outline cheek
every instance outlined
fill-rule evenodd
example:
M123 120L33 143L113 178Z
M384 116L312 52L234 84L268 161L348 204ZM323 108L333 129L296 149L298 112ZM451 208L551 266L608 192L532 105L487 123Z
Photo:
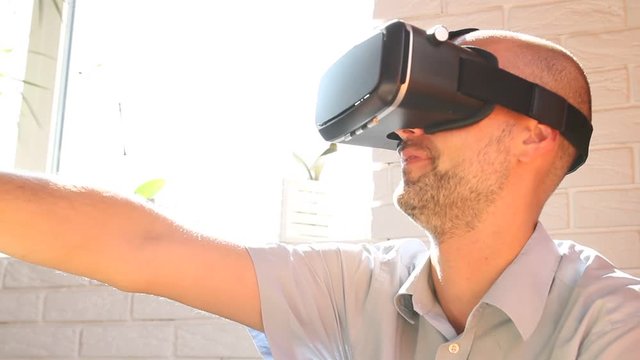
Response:
M490 132L486 125L481 122L468 127L443 132L433 140L437 141L437 146L441 153L439 158L438 169L445 170L458 166L465 163L478 161L483 155L483 149L492 138L496 136L495 132Z
M444 142L439 146L440 152L437 161L436 167L438 170L445 171L458 166L462 163L466 162L476 157L479 150L475 149L476 145L475 141L469 137L456 136L458 137L453 137L446 142Z

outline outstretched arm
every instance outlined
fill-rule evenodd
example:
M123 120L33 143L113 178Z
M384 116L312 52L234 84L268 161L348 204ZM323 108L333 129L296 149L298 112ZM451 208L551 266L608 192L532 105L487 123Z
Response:
M251 258L244 247L214 239L187 229L140 202L94 189L66 185L44 178L0 172L0 252L37 264L98 280L125 291L146 293L166 297L260 330L262 326L257 279Z

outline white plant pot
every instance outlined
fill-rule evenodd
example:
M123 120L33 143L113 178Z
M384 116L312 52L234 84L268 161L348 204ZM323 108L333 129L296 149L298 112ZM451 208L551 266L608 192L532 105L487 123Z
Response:
M325 183L319 181L307 180L284 180L283 185L282 207L281 222L281 241L287 243L300 243L326 241L330 240L330 228L332 213L332 203L330 194Z

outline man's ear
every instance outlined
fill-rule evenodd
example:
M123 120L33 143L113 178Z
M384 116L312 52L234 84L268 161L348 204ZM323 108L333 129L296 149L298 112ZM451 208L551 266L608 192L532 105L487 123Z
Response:
M551 153L558 145L559 135L558 131L546 125L540 123L536 121L533 121L526 125L522 138L521 150L518 157L521 161L528 162L537 157L546 153Z

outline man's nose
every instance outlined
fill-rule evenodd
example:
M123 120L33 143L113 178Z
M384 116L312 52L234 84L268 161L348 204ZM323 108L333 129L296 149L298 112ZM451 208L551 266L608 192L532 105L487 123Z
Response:
M418 128L402 128L404 129L399 129L394 132L404 141L413 137L420 136L425 134L424 129Z

